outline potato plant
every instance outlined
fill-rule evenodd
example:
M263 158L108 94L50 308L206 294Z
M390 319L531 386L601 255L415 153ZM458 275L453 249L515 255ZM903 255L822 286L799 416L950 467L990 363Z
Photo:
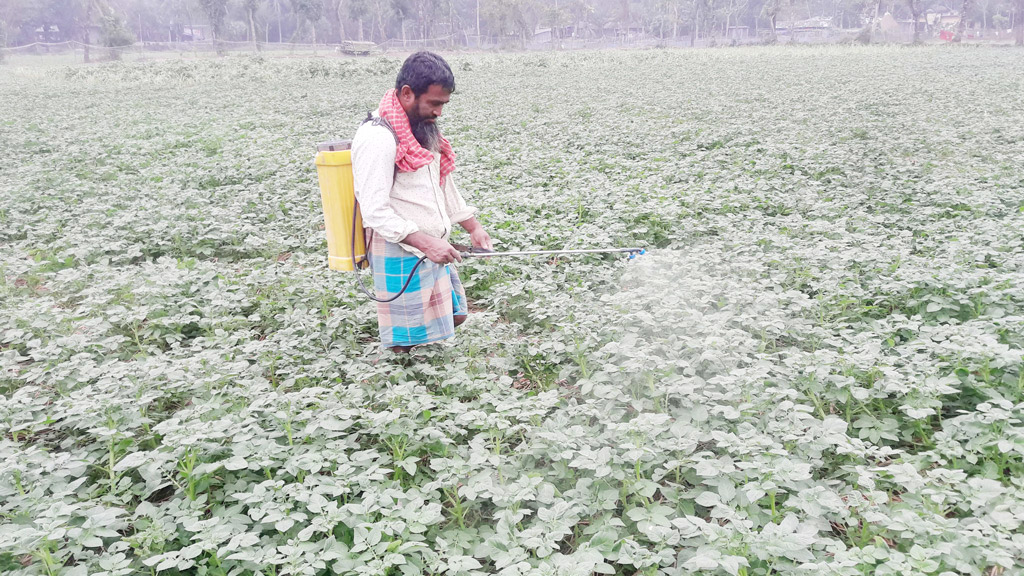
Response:
M450 56L459 87L441 122L458 154L458 181L501 249L642 245L651 253L633 262L608 256L476 260L460 268L475 312L451 343L423 348L406 359L378 351L374 306L359 294L351 275L329 271L313 158L316 142L349 135L393 80L401 60L227 58L38 69L0 67L0 570L10 575L526 575L1014 574L1024 565L1024 275L1024 72L1018 52L977 47L770 47L740 49Z

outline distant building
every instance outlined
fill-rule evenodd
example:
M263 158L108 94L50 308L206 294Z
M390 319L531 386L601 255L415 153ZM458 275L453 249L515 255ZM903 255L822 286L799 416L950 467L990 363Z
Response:
M208 25L193 25L183 25L180 27L179 40L187 42L192 41L204 41L212 38L209 27Z
M804 40L823 39L829 37L833 32L832 17L815 17L792 23L788 30L794 40Z
M901 20L897 21L900 33L907 36L912 35L915 31L922 32L927 31L927 22L924 15L918 17L916 24L914 20L910 19Z
M617 21L612 21L604 25L601 32L603 37L624 38L630 38L644 35L644 28L637 24L624 25Z
M32 41L42 43L57 43L69 41L82 42L86 42L91 45L101 45L103 40L102 29L99 25L91 24L85 28L84 35L80 26L77 30L68 31L64 31L55 25L47 25L35 28L32 37Z
M738 40L746 38L750 36L750 30L749 26L729 26L726 34L727 38L732 39Z
M61 31L58 26L55 25L39 26L34 31L33 39L35 42L48 43L61 42L63 38Z
M543 28L539 26L535 29L533 40L535 42L551 42L553 35L551 28Z
M578 28L574 25L561 26L552 28L539 26L536 26L532 41L536 43L545 43L553 40L572 39L582 39L595 36L594 32L586 25L583 25Z
M960 13L954 10L943 8L937 9L927 9L924 18L928 26L946 29L950 29L957 26L960 20Z

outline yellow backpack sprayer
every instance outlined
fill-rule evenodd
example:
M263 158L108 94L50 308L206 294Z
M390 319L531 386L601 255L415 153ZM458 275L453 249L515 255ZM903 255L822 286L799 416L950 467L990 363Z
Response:
M363 285L358 270L369 265L368 245L365 235L358 203L355 196L350 139L319 144L315 161L325 218L325 228L328 244L328 265L331 270L356 271L360 288L370 299L380 302L391 302L404 293L420 264L427 259L424 255L411 271L402 288L396 295L386 300L378 299ZM463 258L476 257L618 253L628 253L630 259L646 253L646 249L638 248L514 251L496 252L473 247L455 245Z
M366 257L366 245L361 216L355 196L351 157L351 141L328 142L318 145L318 152L315 159L325 219L325 228L328 245L328 265L331 270L354 271L358 261L363 268L368 264Z

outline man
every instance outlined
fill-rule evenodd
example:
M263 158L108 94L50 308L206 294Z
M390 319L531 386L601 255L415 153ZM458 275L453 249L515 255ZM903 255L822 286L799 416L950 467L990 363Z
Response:
M452 338L455 327L463 323L468 315L465 292L453 263L461 261L460 253L447 242L454 222L459 223L470 235L473 246L492 250L491 239L475 218L476 208L467 205L456 187L453 175L455 157L450 144L441 134L436 123L455 88L454 75L445 60L436 54L424 51L408 56L399 72L394 89L386 92L379 106L359 128L353 140L352 155L355 192L368 233L368 245L377 299L387 300L399 292L423 255L427 258L414 272L406 291L393 302L378 302L378 321L382 345L397 352L407 352L414 346Z

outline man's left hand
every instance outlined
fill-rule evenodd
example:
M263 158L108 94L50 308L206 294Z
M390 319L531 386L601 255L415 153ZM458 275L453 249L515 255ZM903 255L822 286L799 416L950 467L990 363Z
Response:
M493 250L492 240L486 231L482 227L478 227L475 231L470 234L471 242L474 247L482 248L488 250Z
M477 221L474 216L460 223L465 230L470 233L471 242L474 247L481 248L487 250L493 250L493 245L489 235Z

